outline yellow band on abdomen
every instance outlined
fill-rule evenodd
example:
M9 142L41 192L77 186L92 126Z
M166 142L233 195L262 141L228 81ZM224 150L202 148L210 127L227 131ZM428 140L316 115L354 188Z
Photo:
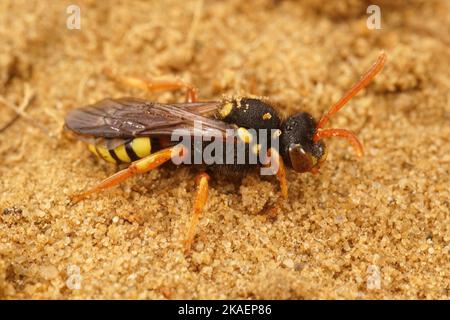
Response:
M132 140L132 145L131 143L132 148L135 153L139 158L143 158L151 154L151 142L149 137L139 137Z
M117 162L111 155L109 150L105 147L97 145L96 148L97 152L100 156L102 158L108 162L113 163L117 163Z
M132 162L132 161L125 148L125 144L121 144L121 145L115 148L114 151L114 152L119 160L123 162L128 163Z
M88 144L88 149L94 154L98 157L100 157L100 156L97 151L96 148L97 147L93 144Z
M103 145L99 145L89 144L88 146L89 150L97 156L111 163L129 163L145 157L151 154L151 139L148 137L139 137L132 140L122 144L113 149L110 149Z

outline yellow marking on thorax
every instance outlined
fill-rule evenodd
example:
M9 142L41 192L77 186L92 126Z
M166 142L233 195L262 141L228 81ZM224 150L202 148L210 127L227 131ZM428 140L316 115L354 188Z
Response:
M275 129L277 130L273 131L272 138L275 139L279 137L280 135L281 137L282 131L279 129Z
M248 130L242 127L241 127L237 129L237 131L238 135L241 140L248 144L249 143L251 142L253 138L251 134L248 131Z
M96 148L97 152L101 157L102 158L108 162L113 163L117 163L115 159L113 158L109 152L109 151L106 147L97 145Z
M139 137L134 139L133 140L131 144L133 150L138 157L143 158L151 154L151 142L149 137Z
M261 144L255 144L254 146L253 144L252 151L255 155L258 155L262 148Z
M226 102L220 109L218 112L219 112L219 115L221 118L222 119L226 118L231 112L233 108L233 103L231 102Z
M267 112L268 113L265 113L262 117L263 120L267 120L271 119L272 115L271 114Z
M114 149L114 151L117 156L122 162L129 163L131 162L131 160L127 153L125 148L125 144L122 144L120 145Z

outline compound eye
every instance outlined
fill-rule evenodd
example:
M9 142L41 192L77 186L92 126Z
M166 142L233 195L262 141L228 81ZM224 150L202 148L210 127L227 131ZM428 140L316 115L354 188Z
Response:
M328 153L328 149L326 145L324 144L322 148L323 148L323 152L322 155L319 160L319 164L320 163L326 162L325 161L327 158Z
M317 160L318 164L320 164L324 162L326 160L328 152L328 149L325 143L321 140L320 140L314 144L313 154Z
M298 172L309 172L314 166L315 162L312 156L304 151L300 144L293 144L289 146L289 156L293 169Z

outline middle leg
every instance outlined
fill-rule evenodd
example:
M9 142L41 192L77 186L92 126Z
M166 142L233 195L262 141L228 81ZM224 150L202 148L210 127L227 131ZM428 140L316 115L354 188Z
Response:
M196 233L196 228L202 215L208 196L209 182L210 178L207 173L204 172L199 174L196 178L196 182L197 188L196 195L193 206L192 215L186 238L184 241L184 246L185 254L189 254L191 249L192 244Z

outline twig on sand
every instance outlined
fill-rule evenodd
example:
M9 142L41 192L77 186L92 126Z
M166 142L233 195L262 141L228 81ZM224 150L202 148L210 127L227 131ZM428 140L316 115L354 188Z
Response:
M194 12L192 23L189 31L187 37L186 44L189 51L189 55L191 59L192 58L194 49L195 39L200 23L202 15L204 0L198 0L195 7Z
M48 130L34 119L27 114L26 113L26 109L30 104L35 95L34 91L27 83L24 88L24 96L22 102L18 107L7 100L2 96L0 96L0 104L4 105L15 112L17 114L13 118L0 128L0 133L4 132L8 128L16 121L21 117L26 120L32 125L36 127L49 136Z
M164 59L169 66L180 69L190 63L194 57L195 51L196 37L198 36L198 32L201 21L203 10L203 6L204 0L198 0L194 8L192 22L184 42L173 52L169 50L169 55Z

